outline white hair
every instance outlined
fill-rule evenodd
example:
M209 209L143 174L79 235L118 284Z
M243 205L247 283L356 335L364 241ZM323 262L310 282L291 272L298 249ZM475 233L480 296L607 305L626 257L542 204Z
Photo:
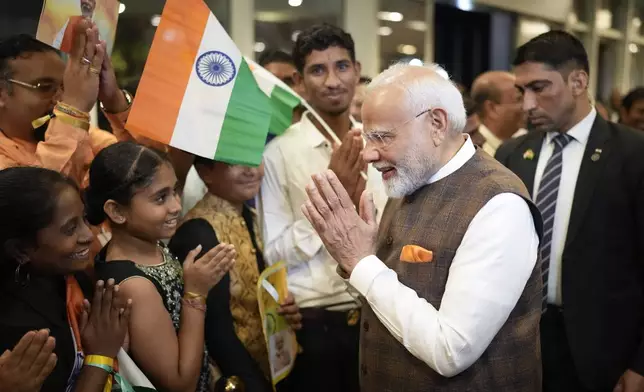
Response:
M428 109L441 108L447 113L449 131L460 134L466 126L467 118L462 95L450 79L448 74L443 68L436 64L427 64L422 66L405 63L399 63L393 65L373 79L368 87L368 91L388 86L394 85L405 90L407 97L407 103L415 113L420 113Z

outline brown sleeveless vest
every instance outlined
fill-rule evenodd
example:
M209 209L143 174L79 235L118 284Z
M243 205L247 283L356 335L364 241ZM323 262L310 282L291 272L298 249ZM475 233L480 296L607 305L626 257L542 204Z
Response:
M439 181L423 187L408 197L390 200L383 214L378 235L377 256L398 274L399 280L438 309L441 303L452 261L470 223L479 210L493 197L502 193L514 193L524 198L530 207L537 231L541 235L542 226L539 212L532 202L525 187L519 178L478 148L476 154L460 169ZM441 392L501 392L541 392L541 373L539 327L542 303L540 269L538 262L514 310L482 356L471 367L451 378L443 377L407 351L385 328L367 304L363 308L361 339L361 391L366 392L418 392L422 391ZM433 252L433 261L428 263L407 263L399 261L402 246L415 244Z

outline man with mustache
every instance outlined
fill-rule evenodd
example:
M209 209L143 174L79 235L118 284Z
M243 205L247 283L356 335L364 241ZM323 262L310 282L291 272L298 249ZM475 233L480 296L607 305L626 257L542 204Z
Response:
M542 214L545 234L540 245L547 308L541 319L541 349L543 361L544 392L614 391L621 392L644 392L644 204L644 134L607 121L598 115L588 98L589 66L587 53L578 39L563 31L551 31L533 39L518 49L514 64L517 87L523 92L523 107L533 132L505 144L497 151L496 158L517 174L526 184Z
M373 199L367 192L363 194L358 214L342 185L333 172L316 174L307 189L309 198L301 208L338 264L338 270L365 299L361 333L361 391L416 392L496 391L539 392L541 388L541 371L538 328L541 311L541 281L537 253L541 223L538 211L520 179L485 152L475 147L469 136L462 133L467 119L461 94L439 66L422 67L399 64L382 73L370 85L363 108L366 143L362 157L380 171L390 198L379 226L375 219Z
M74 36L74 30L76 26L81 20L86 19L91 20L96 6L96 0L80 0L81 15L75 15L70 17L62 28L57 34L55 38L52 46L66 53L70 52L72 48Z
M354 392L358 390L358 370L359 306L357 298L347 291L344 282L335 272L335 263L310 225L298 209L306 198L305 187L312 174L329 168L335 171L356 202L365 188L373 189L385 201L385 196L377 190L381 183L373 169L367 181L362 174L367 168L361 157L363 146L360 130L354 129L350 117L350 105L360 74L360 65L356 61L354 43L350 35L336 27L325 24L311 27L299 34L293 50L293 57L298 72L295 76L295 85L304 87L308 101L330 128L334 135L328 134L324 127L309 113L304 114L301 121L270 142L264 155L266 173L262 184L260 208L263 215L265 250L267 262L273 263L283 260L288 264L289 289L301 309L303 329L297 332L298 342L303 349L289 378L295 391L321 391ZM340 146L335 145L333 135L343 141Z
M84 20L77 25L75 46L66 64L56 50L26 35L14 36L0 42L0 169L15 165L38 166L58 171L71 177L81 186L85 184L88 168L95 154L104 147L115 142L117 138L126 139L132 138L124 129L131 99L129 95L118 88L114 71L105 52L105 44L99 41L97 28L90 21ZM102 103L115 135L89 127L89 113L98 98Z

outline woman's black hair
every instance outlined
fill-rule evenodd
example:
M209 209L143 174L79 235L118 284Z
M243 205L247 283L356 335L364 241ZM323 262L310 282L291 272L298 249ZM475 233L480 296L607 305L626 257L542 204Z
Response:
M9 261L15 261L17 247L30 246L37 246L37 233L51 224L55 213L58 196L63 189L70 186L77 190L77 185L70 179L55 171L36 167L12 167L0 171L0 259L5 267Z
M168 162L164 155L150 148L131 142L120 142L103 149L94 159L90 167L89 178L90 185L85 192L87 219L90 224L95 225L101 224L107 217L104 211L104 205L109 200L113 200L122 205L128 205L137 191L150 185L159 167L163 164Z

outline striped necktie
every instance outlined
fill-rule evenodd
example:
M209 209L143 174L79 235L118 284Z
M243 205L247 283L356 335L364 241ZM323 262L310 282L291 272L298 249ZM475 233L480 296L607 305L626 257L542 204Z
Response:
M540 247L540 253L542 266L543 298L543 302L544 310L547 303L549 266L550 264L554 222L556 209L556 205L562 170L562 154L564 147L572 141L573 137L565 133L560 133L552 139L554 146L553 152L546 165L543 176L540 181L536 199L536 204L542 215L543 223L543 236Z

